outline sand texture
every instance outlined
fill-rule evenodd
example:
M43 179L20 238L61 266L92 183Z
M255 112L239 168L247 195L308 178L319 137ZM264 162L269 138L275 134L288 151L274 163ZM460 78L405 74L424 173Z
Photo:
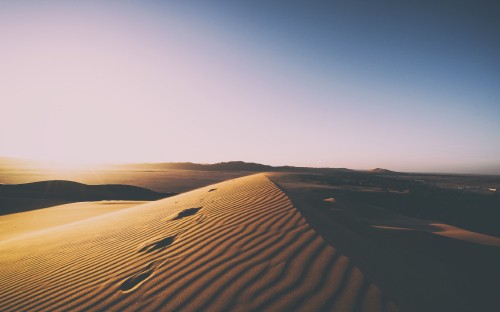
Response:
M176 196L122 210L79 222L21 236L0 243L0 302L2 311L265 311L399 311L398 306L351 260L342 254L313 229L285 193L262 173L212 185Z
M352 261L366 276L374 281L397 305L401 311L495 311L500 305L500 289L498 288L500 255L499 238L475 232L435 221L408 217L389 210L383 205L363 201L338 188L320 183L302 182L304 178L311 179L311 175L279 174L268 175L289 197L304 218L324 240ZM364 194L360 191L359 198Z
M71 227L73 222L76 222L108 213L146 203L146 201L98 201L96 202L82 202L66 204L42 209L4 215L0 215L0 241L12 239L22 235L43 230L47 230L57 226L66 226Z

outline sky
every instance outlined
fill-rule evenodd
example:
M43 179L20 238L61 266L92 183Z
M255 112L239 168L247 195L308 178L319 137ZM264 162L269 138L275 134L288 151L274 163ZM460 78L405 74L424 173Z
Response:
M412 172L500 173L500 6L493 1L259 1L0 1L0 156L55 160L68 163L101 162L154 162L187 161L206 163L239 160L268 164L363 169L379 167Z

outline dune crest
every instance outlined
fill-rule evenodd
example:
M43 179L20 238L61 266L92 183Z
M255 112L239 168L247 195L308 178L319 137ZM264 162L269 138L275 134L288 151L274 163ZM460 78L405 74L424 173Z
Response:
M262 173L221 183L162 200L138 206L78 223L71 227L57 228L16 241L0 242L0 299L3 311L37 310L42 311L64 310L149 311L155 310L174 311L348 311L398 311L396 305L347 258L328 244L308 224L285 194Z

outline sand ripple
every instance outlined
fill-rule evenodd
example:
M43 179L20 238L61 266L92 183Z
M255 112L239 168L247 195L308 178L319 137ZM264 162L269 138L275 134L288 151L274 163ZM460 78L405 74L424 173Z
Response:
M396 307L351 261L328 244L310 227L285 194L262 173L217 184L173 197L76 223L69 227L56 228L0 244L0 301L2 311L96 311L150 311L154 310L177 311L397 311Z

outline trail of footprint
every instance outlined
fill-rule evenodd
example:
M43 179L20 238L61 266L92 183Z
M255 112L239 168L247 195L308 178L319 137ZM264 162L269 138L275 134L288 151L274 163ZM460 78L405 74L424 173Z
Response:
M169 236L153 242L142 247L138 252L147 252L147 253L162 249L167 247L171 245L174 241L177 235L172 235L174 236ZM164 221L176 220L181 219L185 217L191 216L196 214L203 207L195 207L193 208L189 208L171 216L161 219ZM198 222L200 219L198 217ZM202 221L204 219L201 219L201 223Z
M148 253L157 250L162 249L167 247L173 243L176 237L176 235L172 236L170 236L156 241L143 247L138 251L141 252L146 252Z
M146 281L153 275L155 268L159 265L154 261L147 265L147 266L137 273L125 279L122 283L119 288L123 293L127 293L132 291L136 289ZM144 252L148 253L166 248L172 244L175 240L177 235L173 235L155 241L146 245L139 250L139 252ZM184 210L172 216L162 219L165 220L178 220L190 216L195 215L203 207L192 207ZM199 222L203 222L202 221L203 214L198 219Z
M132 291L136 289L153 275L154 271L158 264L154 261L149 263L146 267L137 273L129 277L123 281L119 288L122 292L127 293ZM166 248L172 244L175 240L177 235L173 235L155 241L146 245L139 250L139 252L144 252L148 253ZM203 207L192 207L184 210L172 216L168 217L162 220L177 220L186 217L194 215ZM201 218L204 215L200 215Z
M150 278L151 278L154 272L154 271L158 264L154 261L150 263L147 266L137 273L129 277L123 281L119 288L122 292L127 293L132 291L136 289L146 281Z

